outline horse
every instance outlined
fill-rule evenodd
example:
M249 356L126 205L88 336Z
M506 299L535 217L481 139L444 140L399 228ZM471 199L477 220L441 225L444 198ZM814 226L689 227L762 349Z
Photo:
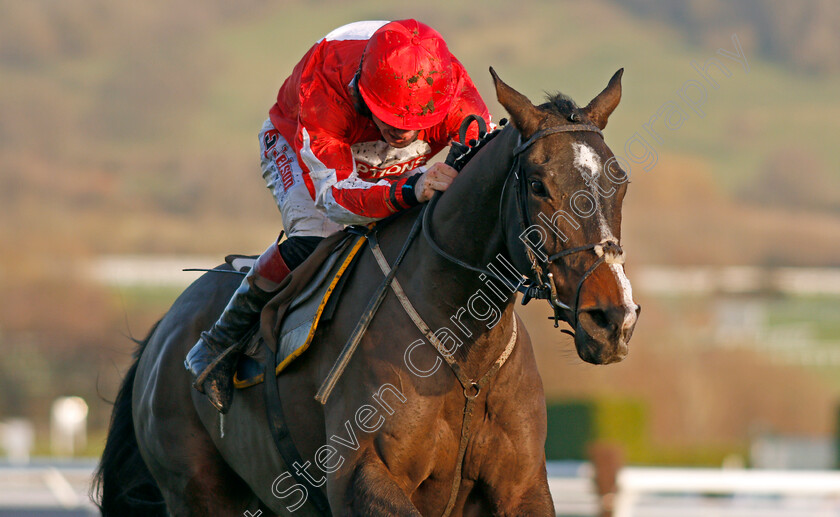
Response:
M400 253L403 260L396 275L402 295L388 291L330 398L322 406L314 397L384 274L374 254L360 251L331 319L317 328L313 346L279 375L264 378L278 394L292 441L304 462L286 465L278 460L265 415L266 401L261 390L237 390L229 414L222 416L192 386L181 362L188 349L219 315L239 281L237 276L206 273L185 290L140 346L117 396L106 446L96 476L102 515L415 515L555 515L547 479L544 446L547 430L544 391L528 333L515 313L516 291L548 300L555 317L569 324L579 358L592 364L607 364L624 359L639 312L622 264L621 209L629 178L600 133L621 99L621 69L584 109L560 93L537 107L491 70L498 99L512 121L486 139L446 192L410 210L377 231L378 245L387 262ZM312 489L320 490L329 507L315 505ZM423 237L407 240L421 225Z

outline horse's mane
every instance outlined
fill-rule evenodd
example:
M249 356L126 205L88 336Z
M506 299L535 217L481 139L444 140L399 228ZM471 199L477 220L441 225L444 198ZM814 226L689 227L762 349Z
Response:
M467 145L453 146L448 160L455 169L459 171L473 158L484 145L500 133L507 123L507 119L501 119L498 127L492 131L486 133ZM580 109L573 99L559 91L554 93L546 93L546 102L540 105L539 108L557 114L570 121L573 121L578 118Z
M501 133L507 123L507 119L501 119L499 125L493 130L479 136L479 138L470 142L470 145L453 145L448 156L447 161L450 165L458 171L461 171L466 164L491 140Z
M580 108L570 97L560 92L546 93L546 102L538 107L539 108L556 113L568 120L572 121L578 116Z

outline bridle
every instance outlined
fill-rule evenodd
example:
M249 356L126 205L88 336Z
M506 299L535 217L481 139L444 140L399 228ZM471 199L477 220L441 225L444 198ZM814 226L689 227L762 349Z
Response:
M522 305L526 304L532 299L547 299L554 312L553 319L557 328L560 319L569 323L573 330L577 328L580 297L584 283L601 264L624 264L624 255L620 244L612 239L563 250L551 255L543 252L541 243L536 250L523 243L524 251L531 265L529 273L523 276L513 288L523 294ZM524 142L520 141L513 151L513 162L506 176L500 197L499 219L502 228L507 228L504 207L508 186L513 181L515 185L518 222L521 232L532 226L528 210L527 179L522 167L522 156L537 140L553 134L569 132L593 132L604 138L601 130L594 125L576 123L540 129ZM551 273L545 273L549 264L572 255L593 250L597 257L580 278L571 304L564 303L559 298ZM424 211L422 228L424 236L431 248L439 255L449 261L464 268L496 279L507 286L511 282L488 269L466 263L443 250L435 241L432 234L432 213L441 194L437 191ZM473 121L478 123L480 137L486 137L486 126L482 118L471 115L463 121L460 131L461 142L464 142L466 131ZM574 336L574 331L560 330ZM545 256L548 260L542 260L539 256Z

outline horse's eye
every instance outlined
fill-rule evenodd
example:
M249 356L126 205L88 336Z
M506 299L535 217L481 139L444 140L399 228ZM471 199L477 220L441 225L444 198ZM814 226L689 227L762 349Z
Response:
M534 179L530 180L530 185L533 193L539 196L546 196L547 192L544 185L541 181Z

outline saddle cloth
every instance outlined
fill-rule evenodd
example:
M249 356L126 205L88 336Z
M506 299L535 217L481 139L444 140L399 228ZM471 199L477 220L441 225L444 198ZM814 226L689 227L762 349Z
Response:
M285 283L273 300L264 309L261 333L259 325L254 327L244 353L240 357L234 377L234 386L240 390L264 382L264 362L274 355L275 374L279 374L293 361L309 348L319 323L328 322L333 313L343 287L346 273L365 241L364 237L347 234L335 239L329 237L322 244L331 246L333 250L321 250L321 245L310 258L291 273L297 277ZM231 256L226 257L226 262L239 271L246 271L252 267L257 257ZM275 343L267 343L264 337L267 333L277 337ZM273 329L266 330L266 321L273 323ZM271 318L279 312L279 316L276 322ZM289 303L283 303L282 298L291 299ZM267 319L265 312L274 312ZM323 261L319 266L316 262Z

